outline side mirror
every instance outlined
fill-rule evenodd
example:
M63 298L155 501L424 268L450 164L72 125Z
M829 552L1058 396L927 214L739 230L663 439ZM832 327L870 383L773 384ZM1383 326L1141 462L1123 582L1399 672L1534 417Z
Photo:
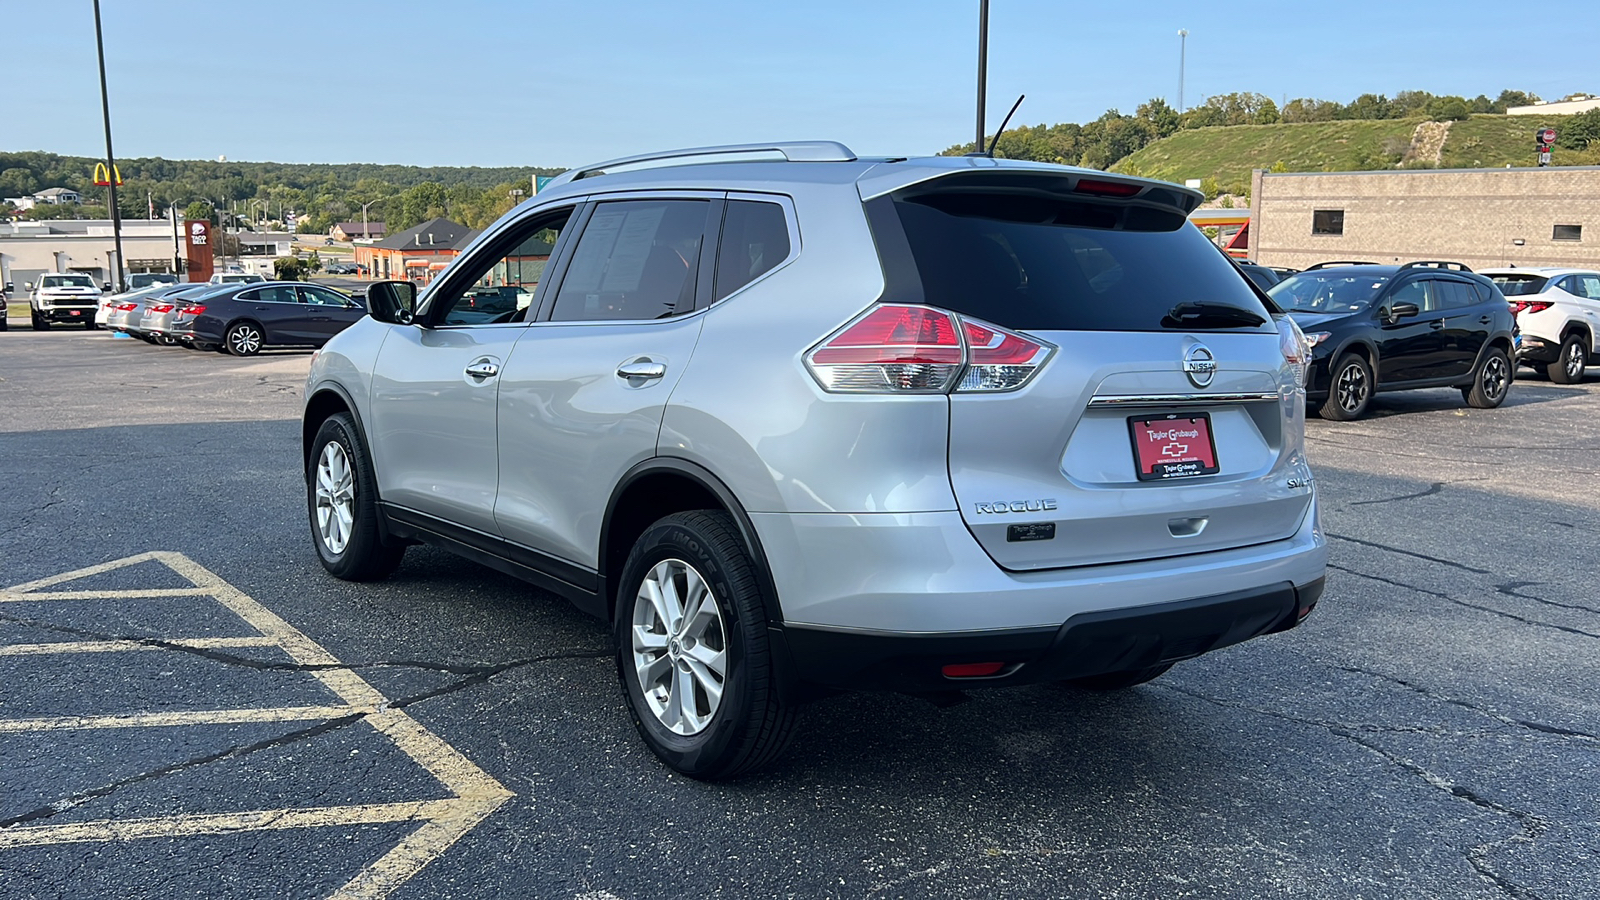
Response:
M14 284L10 282L5 282L3 288L4 292L14 292L15 290Z
M367 288L366 296L368 313L376 320L391 324L408 325L412 323L415 314L416 296L416 285L407 281L391 281L372 282Z
M1416 316L1420 313L1420 309L1416 304L1407 302L1401 302L1393 305L1390 309L1389 313L1390 321L1398 321L1399 319Z
M113 288L113 283L110 281L103 282L102 291L111 291Z
M30 291L34 289L34 282L25 282L25 290Z

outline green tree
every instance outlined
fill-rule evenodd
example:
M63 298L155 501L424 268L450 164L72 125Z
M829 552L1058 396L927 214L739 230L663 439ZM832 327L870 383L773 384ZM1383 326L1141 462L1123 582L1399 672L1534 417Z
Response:
M323 266L320 256L317 250L313 249L307 257L301 261L302 267L306 275L313 275L322 270Z
M1557 131L1557 141L1560 147L1575 150L1586 150L1592 146L1600 145L1600 109L1593 109L1574 116Z
M1383 94L1366 93L1359 96L1345 108L1345 116L1350 119L1369 120L1387 119L1391 116L1392 108L1389 99Z
M1457 96L1436 97L1424 107L1429 118L1435 121L1456 121L1470 118L1471 112L1470 106L1464 98Z
M1137 108L1135 114L1137 118L1150 122L1159 138L1165 138L1179 130L1182 125L1182 119L1179 113L1160 97L1151 99Z
M276 258L274 262L274 277L279 280L292 281L300 280L305 271L302 261L294 256Z
M1502 113L1512 107L1532 105L1539 102L1540 98L1536 95L1528 92L1509 90L1503 90L1494 102L1491 112Z
M212 218L213 212L213 207L208 201L195 201L185 206L183 214L186 220L208 220Z

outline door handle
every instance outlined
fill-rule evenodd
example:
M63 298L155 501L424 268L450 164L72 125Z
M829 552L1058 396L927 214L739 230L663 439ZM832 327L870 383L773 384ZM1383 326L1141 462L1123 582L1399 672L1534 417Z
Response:
M497 365L493 362L488 360L480 360L466 366L465 372L468 376L479 379L486 379L496 376L499 370Z
M1430 322L1429 326L1431 330L1443 330L1445 326L1444 320L1436 319Z
M641 379L650 380L662 378L666 372L666 364L651 362L641 361L622 365L617 368L616 373L619 377L630 379Z
M1492 321L1492 317L1488 315L1482 315L1479 319L1480 324L1490 324Z

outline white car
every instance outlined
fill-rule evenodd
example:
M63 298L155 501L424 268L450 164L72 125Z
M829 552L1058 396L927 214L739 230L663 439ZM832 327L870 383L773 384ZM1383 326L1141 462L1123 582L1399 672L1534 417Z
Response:
M96 328L96 314L102 292L90 275L76 273L44 273L34 282L27 283L26 287L30 292L30 309L33 330L48 330L55 322L81 324L90 329Z
M1595 335L1600 332L1600 272L1563 268L1505 268L1480 270L1481 274L1492 279L1506 296L1517 319L1521 334L1519 363L1544 371L1553 382L1571 385L1582 380L1587 366L1597 362Z
M240 273L218 273L211 276L209 280L210 284L257 283L262 283L267 280L264 276L256 274Z

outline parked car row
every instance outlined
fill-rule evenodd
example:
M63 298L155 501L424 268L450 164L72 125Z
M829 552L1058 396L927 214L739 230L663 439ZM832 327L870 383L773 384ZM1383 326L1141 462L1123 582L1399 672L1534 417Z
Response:
M247 357L274 347L319 347L331 337L366 315L366 308L345 293L318 284L256 281L243 283L159 285L111 297L106 305L104 326L154 344L180 345L199 350L217 350Z

